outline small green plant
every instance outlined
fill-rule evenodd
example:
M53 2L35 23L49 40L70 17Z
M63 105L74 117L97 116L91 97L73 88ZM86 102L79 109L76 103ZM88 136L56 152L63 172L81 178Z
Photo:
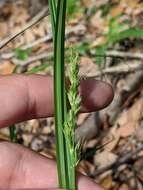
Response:
M20 60L24 60L28 59L29 56L32 52L32 48L29 48L25 50L19 49L21 48L16 48L15 50L15 54L18 59Z
M46 71L44 70L50 67L50 64L48 63L44 63L38 66L36 66L27 71L26 74L32 74L37 73L41 71Z
M101 65L103 63L106 52L106 51L110 46L115 44L122 40L129 38L138 38L143 37L143 30L136 27L130 25L130 23L126 22L126 21L122 23L119 23L119 17L120 19L122 15L117 15L119 16L111 17L109 20L108 27L109 25L109 31L106 33L102 35L105 36L106 40L105 43L96 47L96 64Z
M70 61L70 74L69 79L71 84L69 90L66 89L65 65L65 21L67 4L66 0L59 0L57 1L53 0L49 0L49 4L51 16L51 20L53 33L54 51L54 90L55 112L55 117L56 139L57 165L59 181L59 187L71 190L76 190L76 179L75 168L78 161L78 157L80 145L75 145L74 138L74 132L76 125L76 116L79 110L80 106L80 98L77 93L79 84L78 78L78 64L77 66L78 59L77 55L72 53Z
M110 11L115 5L113 2L109 2L111 3L102 4L104 5L96 6L96 5L91 7L87 9L87 12L89 12L89 16L90 16L97 13L99 11L101 11L101 15L102 17L106 17Z
M70 18L74 17L75 13L77 13L78 10L78 13L83 11L83 9L81 5L81 1L79 0L73 1L75 0L68 0L67 3L67 11L68 15Z
M16 126L15 125L11 125L9 128L10 140L15 143L19 142L18 141L17 134Z

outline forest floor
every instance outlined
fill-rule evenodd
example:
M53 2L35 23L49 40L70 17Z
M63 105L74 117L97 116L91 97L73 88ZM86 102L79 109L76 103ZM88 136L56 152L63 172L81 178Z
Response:
M78 50L80 58L80 69L79 74L81 78L93 77L107 82L112 84L115 94L114 100L108 108L95 113L87 113L78 115L78 127L76 133L76 140L84 139L83 151L81 155L81 161L78 167L78 170L92 178L108 190L143 190L143 2L138 0L80 0L72 1L68 4L68 12L66 32L66 49L72 46ZM53 51L50 18L48 14L48 7L44 1L37 0L33 1L23 0L19 0L2 4L0 8L0 74L5 75L14 73L36 73L45 75L53 73ZM55 159L55 131L53 118L42 119L27 121L22 123L16 124L16 130L18 142L50 158ZM10 140L9 129L4 127L0 132L0 139ZM68 62L68 55L65 60ZM13 40L13 36L18 36L14 39Z

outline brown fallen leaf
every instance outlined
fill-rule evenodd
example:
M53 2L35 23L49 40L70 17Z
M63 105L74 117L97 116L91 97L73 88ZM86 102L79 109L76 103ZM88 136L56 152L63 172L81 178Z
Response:
M104 186L102 187L108 190L112 189L114 187L115 183L112 178L113 177L109 175L101 181L101 185Z
M99 67L93 62L91 58L83 56L83 57L80 58L80 62L79 67L80 65L79 76L83 77L82 76L84 77L85 76L93 76L94 73L99 70Z
M119 131L118 133L118 126L117 125L113 127L112 127L109 132L105 138L105 140L103 141L107 142L105 146L104 147L105 150L108 151L113 151L118 144L120 140L120 136L121 138L120 133Z
M116 123L119 127L117 131L120 135L121 137L125 137L135 134L135 133L139 126L139 121L141 118L143 114L143 99L141 98L139 99L127 110L121 114Z
M129 189L128 185L124 184L120 186L119 190L129 190Z
M108 26L108 22L106 18L105 20L102 16L102 11L100 10L98 11L92 16L90 20L90 24L91 24L93 29L96 29L96 34L97 32L102 34L103 33L109 32L108 31L109 27Z
M122 14L124 10L125 9L121 6L120 5L113 7L111 11L110 12L112 17L115 17Z
M6 36L8 31L8 27L7 23L3 21L4 22L0 22L0 38L2 38Z
M1 65L0 63L0 74L7 75L7 74L11 74L13 71L15 67L15 65L11 63L11 62L7 60L8 61L4 61Z
M98 168L101 168L109 165L113 163L115 163L116 159L117 161L118 156L115 154L106 150L103 150L105 151L96 154L94 158L94 160L95 164L99 166Z
M94 165L89 162L85 160L84 160L80 161L80 162L77 167L77 170L81 173L85 175L87 175L93 173L95 168Z

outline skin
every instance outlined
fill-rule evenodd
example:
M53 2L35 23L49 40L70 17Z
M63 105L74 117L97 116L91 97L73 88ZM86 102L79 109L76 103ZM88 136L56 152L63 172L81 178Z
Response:
M8 76L0 76L0 127L5 127L9 125L30 119L37 118L52 116L54 111L53 94L53 80L50 76L32 75L27 76L25 75L10 75ZM48 159L20 145L13 144L5 141L0 141L0 190L25 190L23 189L30 190L56 190L58 187L58 179L56 169L56 162ZM89 80L82 81L79 90L82 97L82 101L81 110L83 112L95 111L101 109L105 107L112 101L113 97L113 93L112 88L108 84L98 81L91 79L87 79ZM78 190L104 190L96 184L89 178L79 174L77 178L78 178Z

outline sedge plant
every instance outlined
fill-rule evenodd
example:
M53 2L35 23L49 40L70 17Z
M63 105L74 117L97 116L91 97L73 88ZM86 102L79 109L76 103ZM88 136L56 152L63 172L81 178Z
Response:
M72 50L70 62L70 77L69 75L70 85L69 90L66 89L65 65L65 26L66 10L67 4L66 0L49 0L49 5L51 16L52 29L53 33L54 51L54 91L55 113L56 143L57 161L57 165L59 181L59 187L64 189L75 190L76 188L76 179L75 168L78 161L78 157L80 146L79 144L75 145L74 134L75 129L76 125L76 117L80 107L80 98L78 94L78 88L79 84L78 77L78 64L77 66L78 59L78 55L74 54Z

